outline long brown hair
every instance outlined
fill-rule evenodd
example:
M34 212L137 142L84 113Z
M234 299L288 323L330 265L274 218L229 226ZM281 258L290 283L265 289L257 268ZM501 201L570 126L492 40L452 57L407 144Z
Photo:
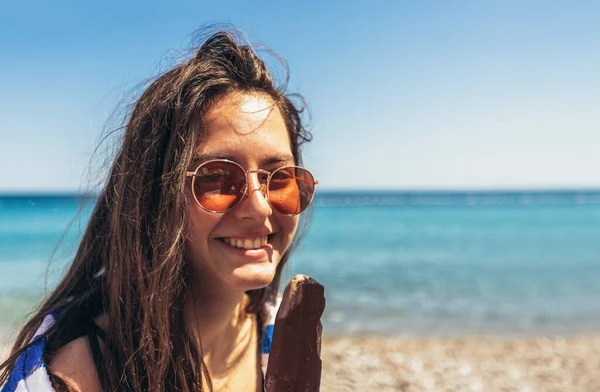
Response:
M0 385L5 382L18 357L30 346L35 332L47 314L60 310L60 316L46 334L47 342L46 362L59 349L64 333L100 315L107 314L109 321L107 348L110 352L109 374L100 374L103 389L123 391L201 391L203 377L209 379L200 349L186 336L182 311L188 285L185 266L184 243L186 236L186 170L192 161L195 149L202 138L202 117L207 108L225 94L236 92L261 92L271 97L283 116L290 136L292 152L297 164L301 163L300 146L311 139L301 120L302 106L297 104L285 91L287 79L280 86L276 86L265 65L251 45L226 31L218 31L209 37L191 58L159 76L142 94L135 104L126 122L124 136L105 185L101 191L71 266L66 275L20 332L8 360L1 365ZM298 240L299 235L279 264L275 278L269 286L248 292L251 300L246 310L261 316L267 301L273 301L279 287L281 272Z

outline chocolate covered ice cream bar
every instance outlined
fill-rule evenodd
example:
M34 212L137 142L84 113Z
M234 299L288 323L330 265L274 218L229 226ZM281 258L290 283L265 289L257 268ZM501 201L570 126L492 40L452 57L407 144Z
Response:
M265 380L265 392L315 392L320 390L321 371L322 365L320 357L322 326L320 319L323 313L325 306L324 287L312 278L304 275L295 275L285 287L281 304L276 317Z

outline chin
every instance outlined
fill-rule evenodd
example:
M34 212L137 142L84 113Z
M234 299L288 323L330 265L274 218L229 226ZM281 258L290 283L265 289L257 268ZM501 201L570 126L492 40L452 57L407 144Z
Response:
M273 281L276 270L271 264L266 266L246 266L243 269L235 271L233 276L231 277L230 284L231 288L242 291L246 291L260 289L266 287Z

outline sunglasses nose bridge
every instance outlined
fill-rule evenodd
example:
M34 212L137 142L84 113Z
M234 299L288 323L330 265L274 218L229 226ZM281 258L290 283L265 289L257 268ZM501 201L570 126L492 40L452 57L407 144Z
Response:
M268 176L268 172L261 170L257 169L253 170L246 170L246 182L245 187L248 194L258 188L263 195L266 199L268 194L267 192ZM256 174L256 181L257 187L252 187L252 190L250 184L253 183L254 176L252 174Z
M272 208L268 198L267 185L267 181L261 178L263 171L259 169L253 170L245 170L245 182L241 189L242 189L241 196L236 204L244 204L248 205L242 209L247 212L251 210L254 211L260 211L261 217L263 213L269 215L272 213ZM254 195L255 191L260 191L261 195L262 196ZM253 212L254 215L259 212ZM248 207L251 203L252 207ZM265 179L269 176L264 176Z

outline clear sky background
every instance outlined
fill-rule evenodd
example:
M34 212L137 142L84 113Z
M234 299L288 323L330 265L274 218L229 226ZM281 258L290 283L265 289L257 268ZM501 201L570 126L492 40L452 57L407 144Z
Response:
M130 89L170 64L169 58L186 48L193 30L207 23L227 22L246 32L252 40L272 48L288 61L291 72L290 91L302 93L310 103L314 143L306 150L305 165L313 171L325 189L433 189L600 188L600 1L414 1L305 1L299 2L211 1L104 1L100 2L56 1L5 1L0 4L0 192L76 191L88 184L87 170L90 158L109 115Z

